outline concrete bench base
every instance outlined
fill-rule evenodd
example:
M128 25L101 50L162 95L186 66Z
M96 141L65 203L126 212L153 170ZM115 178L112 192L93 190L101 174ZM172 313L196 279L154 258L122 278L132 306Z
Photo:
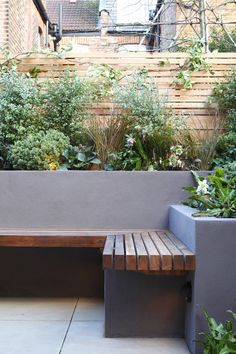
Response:
M182 290L186 280L184 276L165 276L147 275L135 272L126 271L106 270L105 273L105 337L184 337L185 307L186 302Z

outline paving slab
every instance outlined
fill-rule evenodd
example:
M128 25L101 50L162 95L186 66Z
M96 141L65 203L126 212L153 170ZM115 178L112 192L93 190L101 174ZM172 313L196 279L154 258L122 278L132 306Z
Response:
M79 298L73 318L73 321L99 321L104 320L104 303L103 299L85 298Z
M145 354L190 354L183 339L166 339L162 338L154 339L126 338L122 339L114 338L104 338L104 325L103 321L79 321L75 322L72 322L65 342L63 347L62 354Z
M0 353L3 354L59 354L60 350L68 325L68 321L0 321Z
M36 320L45 321L65 321L70 320L74 310L76 304L77 298L0 298L0 319L1 321L5 320L10 321L10 320L19 321L21 320L26 321L32 321Z

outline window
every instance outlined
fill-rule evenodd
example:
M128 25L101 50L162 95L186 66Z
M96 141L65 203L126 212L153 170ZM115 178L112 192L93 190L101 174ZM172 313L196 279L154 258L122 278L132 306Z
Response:
M149 18L149 11L154 9L156 8L157 0L125 0L127 1L121 0L117 0L117 23L120 24L144 24L148 22Z

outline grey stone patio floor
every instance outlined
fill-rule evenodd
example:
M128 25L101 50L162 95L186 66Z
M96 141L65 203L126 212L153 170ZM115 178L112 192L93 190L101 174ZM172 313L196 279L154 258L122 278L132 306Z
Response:
M184 340L178 339L112 339L104 338L104 309L103 302L97 299L73 298L0 298L0 354L155 354L190 354L186 346Z

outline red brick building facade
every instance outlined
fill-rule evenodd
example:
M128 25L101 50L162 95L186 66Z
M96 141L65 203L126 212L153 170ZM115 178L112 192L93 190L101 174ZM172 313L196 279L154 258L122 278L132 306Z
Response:
M35 1L37 0L0 0L0 47L8 49L12 54L16 54L29 51L33 49L41 49L45 48L47 40L46 39L46 30L47 16L45 8L45 0Z

